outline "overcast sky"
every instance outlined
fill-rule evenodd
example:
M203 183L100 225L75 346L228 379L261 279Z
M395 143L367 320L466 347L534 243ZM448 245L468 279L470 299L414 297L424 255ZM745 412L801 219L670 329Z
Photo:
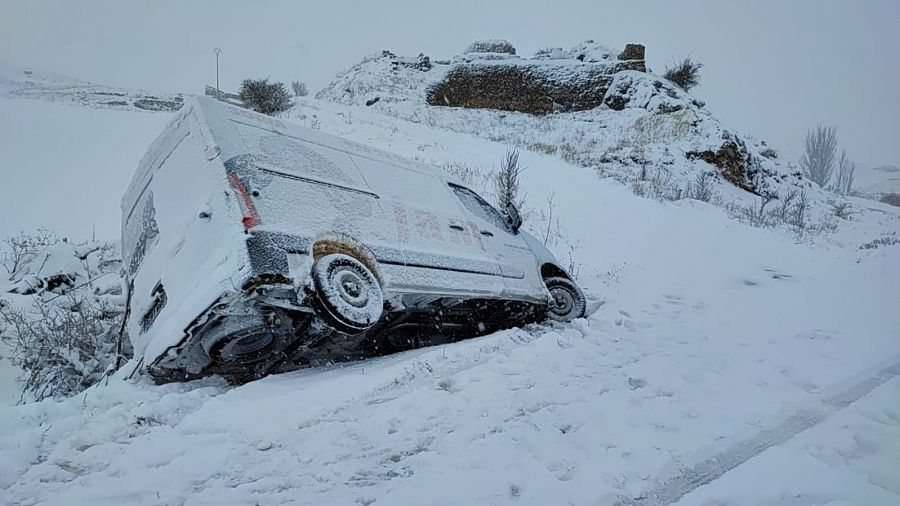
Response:
M433 57L448 57L478 38L506 38L525 56L544 46L569 46L588 38L618 48L631 41L646 44L649 67L658 72L675 56L690 55L705 64L698 94L726 125L772 142L788 159L797 156L805 130L816 123L837 125L841 145L862 165L900 164L900 0L709 1L528 1L455 0L447 3L418 0L299 2L162 1L144 2L106 1L84 2L0 0L0 63L55 72L87 80L128 87L197 93L215 80L214 46L222 48L220 77L223 89L234 89L245 76L268 76L282 81L306 80L314 91L325 85L336 72L357 62L363 55L384 49L411 56L421 51Z

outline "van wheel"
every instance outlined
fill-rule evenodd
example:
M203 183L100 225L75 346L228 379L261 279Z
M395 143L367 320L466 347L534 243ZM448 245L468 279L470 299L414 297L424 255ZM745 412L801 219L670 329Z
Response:
M569 279L560 277L550 277L543 280L551 296L551 300L548 309L548 318L557 321L567 322L584 316L586 309L586 302L584 294L579 287Z
M384 304L382 290L376 277L363 263L348 255L336 253L323 256L317 260L312 269L312 278L315 290L314 308L327 325L339 332L349 334L357 334L369 328L380 319Z

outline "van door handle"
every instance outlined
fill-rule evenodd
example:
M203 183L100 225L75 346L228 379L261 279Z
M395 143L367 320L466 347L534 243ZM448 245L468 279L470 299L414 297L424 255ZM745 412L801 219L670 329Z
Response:
M493 237L494 235L493 233L488 230L480 230L480 233L483 235Z
M463 226L458 225L454 224L450 224L449 227L454 230L459 231L463 231L465 230Z

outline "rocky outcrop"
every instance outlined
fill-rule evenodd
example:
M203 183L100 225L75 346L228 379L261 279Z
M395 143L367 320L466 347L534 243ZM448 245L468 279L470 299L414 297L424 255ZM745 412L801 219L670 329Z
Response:
M626 45L624 50L618 55L618 59L625 61L638 60L645 61L645 46L641 44L633 44L631 43Z
M472 59L470 53L450 69L442 80L430 87L426 94L426 100L429 105L474 108L482 108L540 114L592 109L601 105L607 92L617 73L628 70L642 71L644 67L643 60L617 60L605 54L593 61L585 61L588 51L578 51L577 55L548 52L535 59L523 59L515 57Z
M748 151L746 145L742 140L727 135L725 141L718 150L692 151L684 154L689 159L700 159L718 168L722 177L734 185L752 193L759 194L761 190L757 182L760 176L761 165L755 161Z

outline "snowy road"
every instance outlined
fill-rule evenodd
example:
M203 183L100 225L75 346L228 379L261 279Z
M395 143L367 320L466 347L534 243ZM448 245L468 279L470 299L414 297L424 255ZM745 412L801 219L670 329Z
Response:
M871 375L832 396L817 402L818 406L811 406L795 413L774 427L765 429L749 439L743 440L728 449L705 460L663 483L637 498L622 498L616 505L627 506L631 505L650 506L675 504L683 497L701 487L712 484L726 473L738 467L769 449L785 443L798 434L824 422L832 415L856 402L876 389L900 375L900 357L896 357L885 367L877 370ZM893 417L900 433L900 412L894 412ZM900 478L894 484L900 486ZM896 381L895 389L900 386Z

